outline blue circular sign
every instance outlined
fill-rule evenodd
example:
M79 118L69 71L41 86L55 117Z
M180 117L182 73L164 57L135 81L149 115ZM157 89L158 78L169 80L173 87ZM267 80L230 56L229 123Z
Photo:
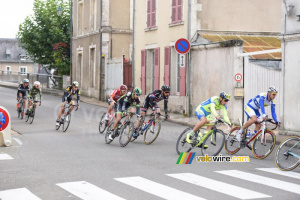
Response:
M181 54L186 54L190 49L190 44L188 40L183 38L179 39L178 39L175 44L175 48L178 53Z
M4 130L7 126L9 122L9 118L7 112L3 109L0 108L0 131Z

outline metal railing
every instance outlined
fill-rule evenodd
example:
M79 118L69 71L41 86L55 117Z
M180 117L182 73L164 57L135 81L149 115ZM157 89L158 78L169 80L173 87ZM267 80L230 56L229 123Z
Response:
M45 74L25 73L18 72L12 71L8 71L0 70L0 81L4 82L15 83L22 83L22 82L25 78L29 79L30 85L31 85L35 82L33 81L38 81L41 83L41 87L44 88L61 89L59 90L63 89L63 77L61 76L51 75Z

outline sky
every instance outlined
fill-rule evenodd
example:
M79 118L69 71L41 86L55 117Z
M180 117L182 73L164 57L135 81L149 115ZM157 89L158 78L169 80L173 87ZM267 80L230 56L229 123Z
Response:
M26 17L30 15L33 15L33 4L34 0L0 0L0 38L16 38L16 35L19 29L19 24L23 23Z

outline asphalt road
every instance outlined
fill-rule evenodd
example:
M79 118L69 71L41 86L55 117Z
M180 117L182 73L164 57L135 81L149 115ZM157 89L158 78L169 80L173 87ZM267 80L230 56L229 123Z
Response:
M17 118L16 103L16 90L0 87L0 105L8 109L11 116L12 128L20 134L13 136L13 145L9 147L0 147L0 155L7 155L14 159L0 159L0 199L12 200L33 199L54 200L59 199L146 199L257 199L300 199L300 167L289 173L279 174L274 162L274 152L267 158L263 160L258 160L254 158L249 150L245 149L238 152L236 156L250 156L250 163L199 163L194 159L192 164L176 164L178 156L175 150L175 146L178 136L187 127L164 121L159 138L152 145L145 145L141 138L123 148L119 146L118 140L113 141L110 145L104 143L104 134L100 135L98 131L98 123L101 115L106 109L90 104L80 103L81 108L77 112L73 112L72 120L69 129L65 132L55 130L55 121L61 98L43 94L43 105L37 108L36 117L32 125ZM227 155L222 150L221 155Z

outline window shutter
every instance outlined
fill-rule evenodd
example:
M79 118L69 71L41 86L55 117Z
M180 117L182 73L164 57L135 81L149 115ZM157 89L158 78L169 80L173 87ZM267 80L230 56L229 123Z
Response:
M160 75L160 49L159 47L155 49L154 52L154 58L155 56L154 61L154 88L155 90L159 89Z
M147 0L147 28L150 28L151 24L151 11L150 13L151 7L151 0Z
M178 0L177 9L177 20L175 21L180 22L182 21L182 10L183 6L182 5L183 1L182 0Z
M164 64L164 83L165 85L169 85L170 87L170 47L165 47Z
M145 94L146 92L146 50L141 50L141 84L142 94Z
M151 22L151 27L155 27L156 25L156 0L152 0L152 7L151 5L152 9L152 14L151 19L152 17Z
M177 0L172 0L172 12L171 16L172 14L171 19L171 21L173 24L176 20L176 7L177 3L176 5Z

